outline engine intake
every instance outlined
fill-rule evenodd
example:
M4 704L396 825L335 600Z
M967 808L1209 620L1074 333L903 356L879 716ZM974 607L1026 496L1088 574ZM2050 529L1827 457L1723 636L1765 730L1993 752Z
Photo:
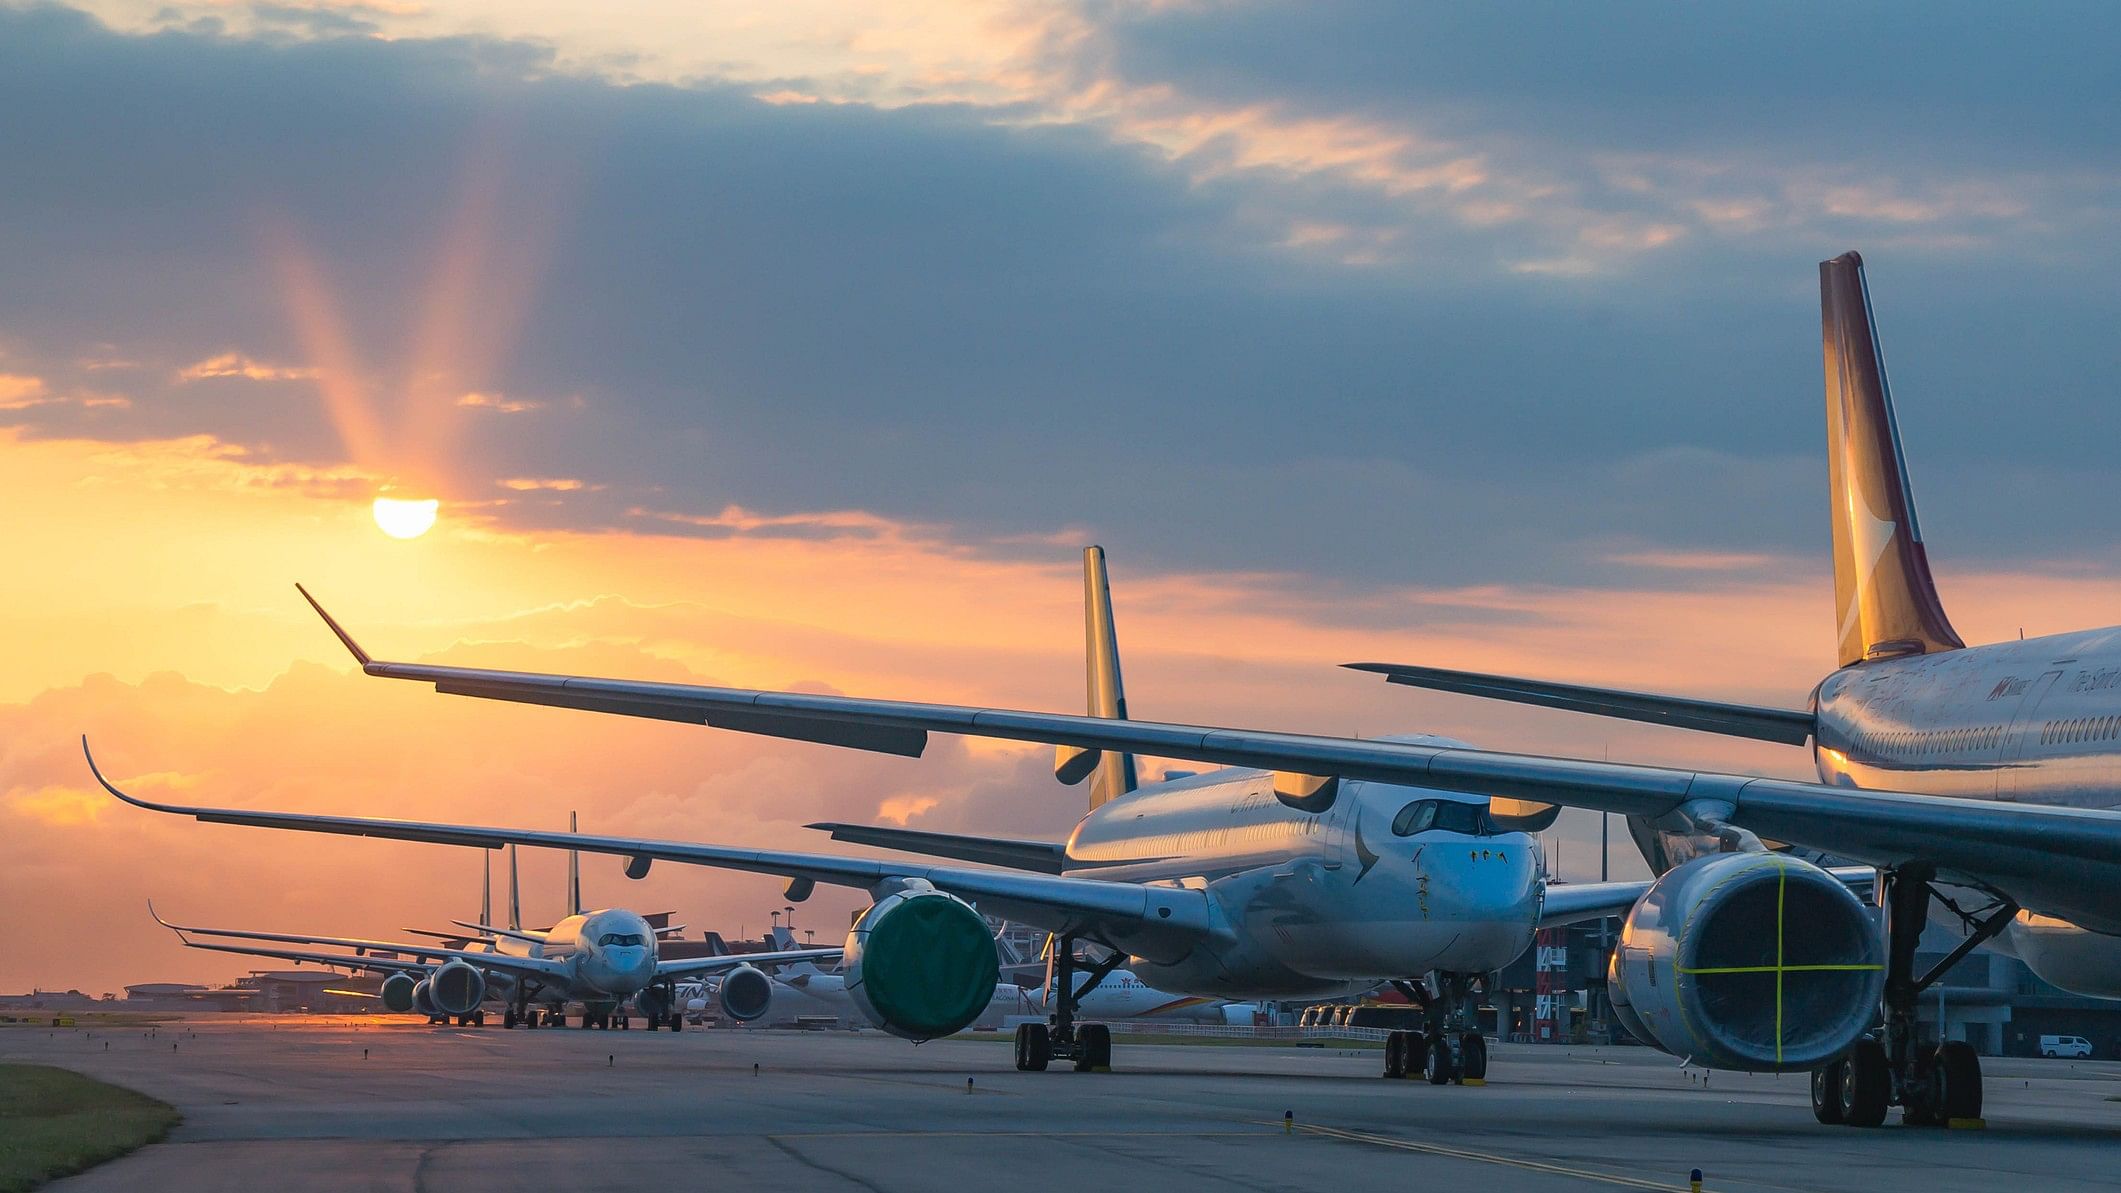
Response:
M949 894L929 888L895 893L871 906L855 924L844 944L843 963L846 989L858 1008L878 1027L908 1040L923 1041L953 1034L971 1025L990 1004L1000 975L995 946L984 919L971 906Z
M479 1009L484 999L486 983L483 973L474 966L461 960L451 960L435 970L428 980L429 997L439 1013L455 1016L468 1015Z
M773 993L773 983L770 977L760 970L750 965L742 965L728 972L721 982L718 994L719 1007L722 1014L736 1022L750 1022L762 1018L770 1010Z
M384 1007L391 1012L404 1013L414 1010L414 993L418 981L405 973L393 973L381 983L380 996Z
M411 1009L418 1014L432 1018L441 1014L431 996L431 979L423 978L416 983L412 990Z
M1686 1057L1705 1067L1748 1071L1812 1070L1844 1052L1872 1023L1884 984L1883 937L1869 908L1832 875L1810 863L1773 853L1747 852L1702 857L1665 873L1629 912L1610 962L1608 992L1617 1017L1630 1032L1670 1054Z

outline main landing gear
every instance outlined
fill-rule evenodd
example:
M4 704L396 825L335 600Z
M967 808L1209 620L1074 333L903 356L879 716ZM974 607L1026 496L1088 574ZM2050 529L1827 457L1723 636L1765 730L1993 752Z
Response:
M1098 1023L1076 1024L1075 1019L1082 998L1092 991L1125 959L1118 952L1092 965L1079 987L1075 981L1074 937L1063 935L1053 940L1053 989L1051 995L1053 1009L1048 1022L1019 1024L1015 1036L1015 1068L1020 1071L1045 1071L1052 1060L1072 1060L1077 1072L1110 1072L1112 1051L1110 1028Z
M1383 1076L1388 1079L1422 1079L1432 1084L1484 1084L1487 1062L1486 1039L1468 1024L1472 975L1438 973L1434 994L1421 982L1394 982L1395 986L1426 1014L1427 1026L1422 1030L1394 1030L1386 1038Z
M1842 1058L1812 1073L1811 1091L1814 1116L1820 1123L1867 1127L1881 1126L1891 1105L1900 1105L1905 1126L1945 1126L1979 1121L1982 1110L1982 1081L1977 1053L1963 1041L1947 1041L1933 1049L1918 1048L1915 1041L1915 1007L1920 996L1975 947L2001 933L2017 914L2019 907L2005 898L1978 912L1968 912L1934 890L1935 867L1916 861L1881 874L1879 900L1886 910L1887 959L1882 1028L1878 1035L1859 1040ZM1914 972L1915 951L1934 896L1971 929L1966 939L1919 979Z

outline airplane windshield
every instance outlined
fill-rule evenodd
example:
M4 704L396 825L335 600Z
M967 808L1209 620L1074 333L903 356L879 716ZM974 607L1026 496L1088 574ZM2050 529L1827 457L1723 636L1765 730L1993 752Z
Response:
M599 946L644 946L646 942L640 934L620 933L606 933L598 940Z
M1497 829L1484 807L1456 801L1430 799L1411 802L1401 809L1392 822L1392 832L1399 836L1409 836L1432 830L1438 830L1478 836L1492 835Z

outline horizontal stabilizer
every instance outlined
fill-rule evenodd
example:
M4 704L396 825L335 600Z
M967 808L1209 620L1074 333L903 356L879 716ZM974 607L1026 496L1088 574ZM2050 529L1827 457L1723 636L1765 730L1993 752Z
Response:
M1809 711L1778 709L1412 665L1381 663L1350 663L1347 668L1385 675L1392 683L1468 695L1792 745L1803 745L1812 735L1815 719Z
M831 839L929 856L943 857L1033 872L1061 874L1065 860L1065 847L1058 843L982 837L831 822L809 824L805 827L831 833Z

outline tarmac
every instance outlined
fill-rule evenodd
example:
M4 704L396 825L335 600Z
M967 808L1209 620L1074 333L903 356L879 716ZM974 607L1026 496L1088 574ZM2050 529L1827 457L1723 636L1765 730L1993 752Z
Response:
M171 1139L49 1188L91 1190L627 1190L674 1188L912 1191L1246 1189L1687 1190L1690 1169L1703 1169L1707 1190L1958 1190L2111 1188L2121 1137L2121 1063L1988 1059L1986 1130L1822 1127L1811 1119L1803 1075L1690 1074L1649 1049L1495 1045L1482 1088L1381 1080L1381 1053L1367 1049L1116 1042L1114 1073L1015 1073L1006 1039L957 1038L916 1047L878 1032L437 1029L391 1018L205 1016L150 1028L0 1028L0 1059L62 1065L166 1100L185 1115Z

